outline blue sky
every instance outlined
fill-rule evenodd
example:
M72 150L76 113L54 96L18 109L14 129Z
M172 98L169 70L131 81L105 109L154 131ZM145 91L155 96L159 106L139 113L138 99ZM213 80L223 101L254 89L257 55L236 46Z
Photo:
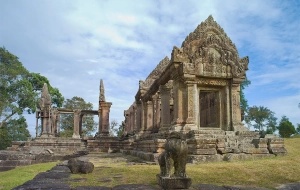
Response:
M123 112L133 103L135 95L138 89L138 80L145 80L148 75L165 56L170 57L173 46L180 47L186 36L211 14L235 44L241 57L248 55L250 60L247 75L252 84L244 91L250 106L257 105L265 106L274 111L279 119L285 114L294 125L300 122L300 110L297 106L300 102L300 0L283 1L279 0L253 0L249 1L231 0L197 0L193 1L165 0L97 1L71 0L67 1L53 0L34 0L20 1L12 0L8 1L2 0L0 16L0 46L4 46L10 52L18 56L20 60L29 71L39 73L47 77L52 85L60 90L64 97L69 99L76 95L94 104L94 108L98 109L99 85L102 77L106 92L106 100L113 102L110 118L115 119L120 123L124 119ZM27 119L31 133L34 134L35 116L30 114Z

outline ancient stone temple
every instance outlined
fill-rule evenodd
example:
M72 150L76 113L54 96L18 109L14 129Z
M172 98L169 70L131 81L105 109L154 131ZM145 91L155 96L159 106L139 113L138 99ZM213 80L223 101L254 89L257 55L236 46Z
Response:
M216 161L239 158L239 159L272 156L286 152L283 146L283 139L261 138L257 132L250 131L242 124L240 102L240 85L245 79L249 61L248 56L240 58L236 47L220 26L210 15L205 21L198 25L196 29L187 36L180 48L174 46L170 60L167 56L161 61L145 80L139 80L139 88L135 96L135 101L128 110L124 110L125 122L125 135L133 145L126 150L160 153L164 148L165 139L171 131L178 131L186 135L189 149L190 162L207 161L207 160ZM279 144L275 149L272 143Z

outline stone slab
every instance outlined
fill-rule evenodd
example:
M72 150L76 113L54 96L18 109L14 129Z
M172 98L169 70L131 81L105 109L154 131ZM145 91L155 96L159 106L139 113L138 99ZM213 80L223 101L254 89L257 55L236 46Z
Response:
M156 190L156 188L154 188L154 187L150 185L138 184L126 184L122 185L118 185L112 188L112 190Z
M73 190L111 190L111 188L102 186L80 186L73 188Z
M209 184L196 184L198 185L194 185L193 187L198 190L229 190L225 188L220 186Z
M156 175L157 183L164 189L187 189L191 186L192 182L191 178L173 177L163 177L158 174Z
M223 160L223 156L218 154L214 155L188 155L188 163L196 163L211 162L219 162Z

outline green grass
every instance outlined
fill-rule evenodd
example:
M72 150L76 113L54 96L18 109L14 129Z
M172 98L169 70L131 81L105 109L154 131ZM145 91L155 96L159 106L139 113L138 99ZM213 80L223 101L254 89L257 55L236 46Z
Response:
M12 170L7 171L3 172L0 172L0 189L2 190L11 189L20 185L21 185L27 181L28 181L34 178L38 173L47 171L48 170L55 166L58 163L56 162L52 162L48 163L38 164L33 165L18 167Z
M288 155L279 157L253 160L249 161L226 162L212 163L204 163L193 165L187 165L187 175L192 178L193 184L202 184L229 185L243 185L257 187L264 187L272 189L282 184L300 182L300 138L290 138L285 140L285 146L288 151ZM92 153L88 155L95 166L93 173L87 174L72 174L70 178L85 178L87 181L76 182L72 182L72 187L81 186L102 186L111 187L122 184L148 184L156 186L156 175L160 170L158 165L128 165L122 154L116 154ZM48 170L57 164L55 162L35 165L20 167L10 171L0 173L0 189L10 189L22 184L27 181L32 179L37 173ZM137 158L126 156L130 160L134 160Z
M211 163L204 163L193 165L187 165L187 175L192 178L193 184L206 184L204 183L219 185L242 185L258 187L274 188L282 184L297 182L300 182L300 138L291 138L289 139L285 139L285 146L288 151L288 155L271 158L260 159L248 161L227 162ZM72 183L73 187L86 185L97 186L104 186L111 187L122 184L145 184L156 185L156 174L158 174L160 170L158 165L129 165L125 162L117 163L111 158L107 158L99 156L99 158L89 160L95 164L95 171L90 174L74 174L70 176L73 178L86 178L86 182L76 182ZM123 178L114 178L115 175L121 175Z

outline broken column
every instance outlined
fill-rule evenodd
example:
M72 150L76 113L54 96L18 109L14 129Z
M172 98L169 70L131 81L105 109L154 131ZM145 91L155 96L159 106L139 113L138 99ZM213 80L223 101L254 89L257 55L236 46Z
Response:
M105 97L105 92L102 78L100 81L100 88L99 105L98 115L99 117L99 124L98 135L101 136L109 136L109 118L110 108L112 104L111 102L106 102Z
M42 91L41 97L39 100L39 104L38 104L40 111L40 115L42 126L41 136L43 137L47 137L52 135L51 127L50 114L50 110L52 106L51 105L51 99L50 95L48 91L48 88L46 83L45 82Z

